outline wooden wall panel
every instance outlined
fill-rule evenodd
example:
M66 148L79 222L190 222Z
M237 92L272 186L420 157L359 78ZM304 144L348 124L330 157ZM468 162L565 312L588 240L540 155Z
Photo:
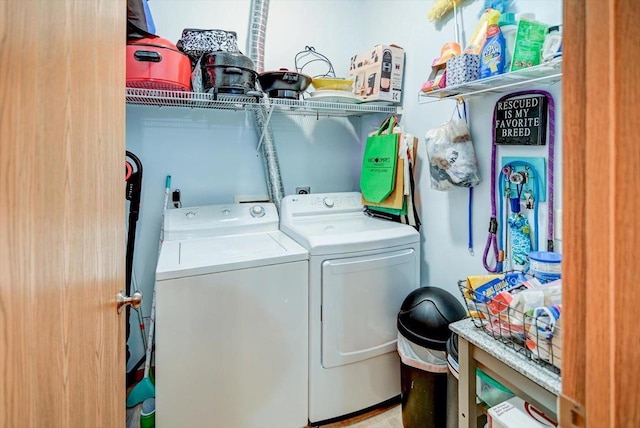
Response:
M640 250L636 244L640 234L634 220L640 207L640 201L635 195L640 181L636 172L640 162L640 151L636 136L640 113L640 78L636 70L640 67L638 53L640 2L633 0L565 0L565 52L563 88L564 122L564 243L565 253L564 274L565 360L569 363L563 366L563 393L586 407L587 427L632 428L640 426L640 372L637 368L640 357L636 327L640 296L636 291Z
M583 0L564 0L563 61L563 109L562 113L563 143L563 283L564 355L571 355L571 364L565 364L563 368L563 394L571 397L580 403L585 404L585 376L586 354L585 350L586 334L585 309L586 302L584 285L586 272L585 245L586 164L585 133L586 106L585 53L585 5Z
M612 419L616 428L640 428L640 339L638 333L638 313L640 309L640 295L638 287L640 252L640 229L637 223L640 206L638 170L640 166L640 146L638 138L638 131L640 124L640 56L640 28L638 24L640 17L640 2L636 0L619 0L614 2L611 11L613 15L610 39L611 83L610 106L613 114L609 116L611 123L601 122L601 126L609 126L613 143L610 165L611 177L609 198L615 211L611 220L615 228L610 238L613 274L609 282L600 286L613 289L611 307L613 320L609 338L614 352L610 354L613 364L612 377L614 404Z
M612 276L613 260L613 239L616 228L611 202L615 186L612 173L613 149L616 143L611 132L614 106L612 102L611 92L615 84L612 80L613 71L611 61L615 52L610 51L610 43L613 1L586 0L586 42L582 49L586 49L586 95L587 99L586 118L586 167L588 172L585 177L587 192L585 211L587 235L585 244L586 258L586 280L584 285L586 296L586 335L585 349L588 357L586 377L586 406L588 427L614 427L610 409L613 404L612 383L611 375L613 364L612 333L613 319L612 306L615 287Z

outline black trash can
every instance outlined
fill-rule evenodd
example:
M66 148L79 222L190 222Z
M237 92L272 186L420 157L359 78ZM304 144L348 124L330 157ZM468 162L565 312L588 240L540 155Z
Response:
M447 377L448 369L446 355L446 344L451 335L448 325L466 317L466 311L454 295L440 288L434 287L422 287L415 290L406 297L399 312L397 321L398 333L398 349L401 359L401 380L402 420L404 428L446 428L447 410Z

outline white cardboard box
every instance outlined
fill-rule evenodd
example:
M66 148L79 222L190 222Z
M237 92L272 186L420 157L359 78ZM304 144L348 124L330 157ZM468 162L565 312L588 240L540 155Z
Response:
M395 45L378 45L366 51L352 57L350 63L349 76L354 82L354 94L364 101L385 101L397 104L401 104L404 67L404 49Z
M533 406L518 397L514 397L493 407L488 410L488 424L489 428L540 428L557 427L556 423Z

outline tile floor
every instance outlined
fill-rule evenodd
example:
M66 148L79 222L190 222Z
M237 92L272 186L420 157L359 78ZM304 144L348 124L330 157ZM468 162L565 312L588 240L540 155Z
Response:
M361 415L345 420L320 426L320 428L397 428L403 428L401 413L401 404L392 404L390 406L374 410L365 414Z
M402 420L401 403L393 403L385 407L381 407L364 414L360 415L341 421L323 425L318 428L403 428ZM140 428L139 421L140 416L141 404L132 408L127 408L127 417L126 428ZM310 425L306 428L317 428L313 425Z

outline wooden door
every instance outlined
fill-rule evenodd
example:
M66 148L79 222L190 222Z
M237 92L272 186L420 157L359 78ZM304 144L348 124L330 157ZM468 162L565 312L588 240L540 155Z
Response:
M640 426L640 350L637 328L640 294L636 291L640 272L640 231L636 219L640 207L638 169L640 165L640 147L637 136L640 119L640 58L638 54L640 35L640 3L636 0L564 0L563 146L564 172L564 258L563 263L565 339L562 381L565 400L561 400L562 427L635 428Z
M124 283L124 123L125 119L124 72L126 10L124 0L0 0L0 380L0 427L124 427L125 413L124 318L116 313L115 296Z

